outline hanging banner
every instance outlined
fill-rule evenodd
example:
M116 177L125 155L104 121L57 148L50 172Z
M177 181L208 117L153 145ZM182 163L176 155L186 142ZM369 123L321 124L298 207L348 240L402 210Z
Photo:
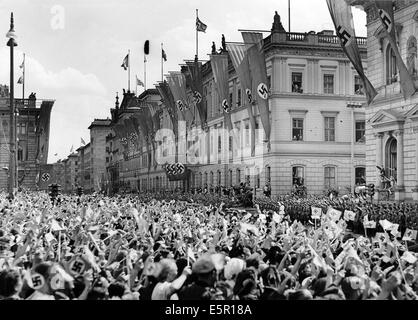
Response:
M246 44L233 44L227 43L227 49L233 65L236 72L241 85L241 90L243 90L245 97L244 102L247 107L251 128L251 155L254 156L255 154L255 119L253 113L253 102L254 102L251 83L251 74L249 66L248 57L246 54Z
M190 173L190 171L184 164L180 163L176 163L172 164L166 164L164 167L167 177L169 181L178 181L187 179L187 178Z
M245 44L249 46L246 52L248 56L249 67L251 72L252 82L252 98L256 100L258 105L260 116L264 129L269 147L270 145L270 131L271 131L268 100L269 96L268 82L265 57L262 45L263 38L261 33L247 32L242 32L242 36Z
M366 76L363 67L360 52L357 44L351 6L344 0L327 0L329 11L335 27L337 36L339 37L342 48L344 52L351 62L358 74L363 84L367 98L368 103L369 105L377 94L377 92Z
M182 119L190 123L193 119L192 106L189 102L186 90L186 79L185 75L180 72L170 72L167 79L170 89L173 94L176 104L178 110L182 116Z
M43 190L47 191L50 184L60 184L61 180L61 176L62 178L64 174L64 165L52 164L41 164L39 168L39 177L37 185L38 185L39 190Z
M38 141L37 145L36 162L41 164L45 164L47 163L49 144L50 119L51 109L52 111L53 102L47 102L43 101L41 106L39 115L36 119L36 132Z
M228 64L228 55L224 54L217 54L215 55L210 55L210 60L215 83L217 89L223 112L224 116L225 126L228 131L233 129L231 118L231 108L229 100L229 86L228 79L229 81Z
M160 95L162 100L166 107L170 117L173 126L173 130L175 137L176 141L178 137L178 114L177 109L175 105L175 101L172 93L166 81L163 82L160 82L156 87Z
M207 123L207 110L205 106L203 92L203 83L201 71L202 64L196 60L194 61L190 61L186 62L189 70L190 76L190 86L192 90L194 101L198 110L199 115L202 129L206 127Z

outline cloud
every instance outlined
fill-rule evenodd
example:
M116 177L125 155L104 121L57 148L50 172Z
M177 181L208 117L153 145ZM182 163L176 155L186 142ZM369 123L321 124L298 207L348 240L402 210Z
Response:
M56 101L51 114L50 147L49 158L49 162L65 158L69 153L70 146L78 147L81 135L87 142L89 139L88 125L96 118L106 118L109 113L109 108L112 102L107 99L107 90L95 74L85 74L74 68L69 66L57 71L49 70L36 59L26 55L26 98L30 92L36 92L38 99L52 99ZM9 51L7 47L0 50L0 83L9 85ZM21 73L19 66L22 60L22 52L17 51L15 55L15 93L16 97L21 97L20 91L21 85L16 84L17 80ZM53 155L58 152L57 158Z
M96 76L92 74L85 74L71 67L67 67L56 72L47 69L38 61L34 58L26 55L26 76L28 84L33 88L32 90L37 92L44 91L53 93L59 91L65 90L68 94L75 93L81 94L104 95L106 94L106 89L104 86ZM4 48L0 50L0 82L8 84L9 82L9 48ZM15 54L15 78L20 72L19 66L21 62L22 52L18 51Z

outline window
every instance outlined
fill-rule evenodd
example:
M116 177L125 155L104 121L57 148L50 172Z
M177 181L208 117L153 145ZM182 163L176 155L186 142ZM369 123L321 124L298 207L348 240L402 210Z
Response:
M241 171L242 170L238 169L236 171L236 184L240 184L241 180Z
M238 88L237 93L237 106L240 107L241 105L241 88Z
M364 91L363 84L361 80L360 76L356 75L354 81L354 91L356 95L364 95Z
M249 147L250 145L250 127L249 120L245 120L244 122L245 130L244 132L245 136L245 147Z
M291 121L293 122L292 126L292 140L295 141L303 141L303 119L295 118Z
M34 123L31 121L29 121L28 124L28 132L35 132L35 130Z
M240 131L241 124L240 122L236 122L235 125L236 130L237 134L236 137L237 139L236 148L241 148L241 129Z
M267 86L270 91L271 89L271 76L268 76L267 79Z
M324 170L324 180L325 186L326 188L330 188L335 186L335 167L325 167Z
M229 151L232 152L233 148L233 136L230 136L229 139Z
M304 167L298 166L292 168L292 177L293 185L296 186L303 186L304 184Z
M212 171L210 173L210 185L213 185L214 183L214 175Z
M247 168L246 167L245 174L245 182L249 184L250 184L250 170Z
M232 186L233 184L233 174L232 170L229 170L229 186Z
M23 161L23 150L22 146L19 145L18 148L18 161Z
M325 141L335 141L335 118L333 117L326 117L324 118L325 124Z
M269 182L270 184L271 180L271 168L270 166L266 166L266 175L265 173L266 182Z
M221 171L218 171L217 174L217 185L220 186L221 184Z
M356 168L355 169L355 184L358 185L364 185L366 183L365 176L366 169L363 167L358 167Z
M385 151L385 172L387 177L393 177L396 181L397 179L397 141L396 139L392 137L387 141Z
M256 189L257 188L260 188L260 169L258 168L256 168L255 184Z
M201 172L199 174L199 183L202 188L203 186L203 176Z
M333 94L334 92L334 75L326 74L324 76L324 93L327 94Z
M232 109L233 103L233 94L231 91L229 94L229 105Z
M26 123L18 123L17 126L17 134L26 134Z
M387 78L386 84L389 85L395 82L397 82L397 74L396 57L393 50L389 44L386 51L386 80Z
M365 121L356 121L355 124L355 134L356 134L355 138L357 143L365 143Z
M221 136L218 136L218 153L221 153L222 151L222 141Z
M300 72L292 72L292 92L301 93L303 93L302 84L302 73Z

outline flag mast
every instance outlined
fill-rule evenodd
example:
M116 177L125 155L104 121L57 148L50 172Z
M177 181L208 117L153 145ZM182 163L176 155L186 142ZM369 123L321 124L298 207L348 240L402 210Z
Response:
M291 19L290 12L291 14L290 4L290 0L288 0L288 32L291 32Z
M163 43L161 43L161 82L163 82Z
M198 59L198 29L196 24L196 56L195 57L197 61ZM197 24L198 18L198 9L196 9L196 22Z
M23 53L23 78L22 95L22 102L24 106L25 90L25 53Z
M130 50L128 50L128 92L130 92Z
M144 51L144 90L146 91L147 82L146 79L146 64L147 60L146 59L146 55Z

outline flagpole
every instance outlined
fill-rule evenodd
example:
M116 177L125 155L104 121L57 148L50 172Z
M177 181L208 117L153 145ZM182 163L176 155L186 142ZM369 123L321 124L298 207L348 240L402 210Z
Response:
M128 50L128 92L130 92L130 50Z
M25 90L25 53L23 53L23 78L22 95L22 103L24 107Z
M147 62L146 58L146 54L144 52L144 89L146 92L146 83L147 85L146 76L146 62Z
M198 60L198 29L196 24L196 60ZM196 9L196 21L197 23L198 15L198 9Z
M291 11L290 6L290 0L288 0L288 32L291 32L291 19L290 15Z
M163 81L163 43L161 43L161 81Z

